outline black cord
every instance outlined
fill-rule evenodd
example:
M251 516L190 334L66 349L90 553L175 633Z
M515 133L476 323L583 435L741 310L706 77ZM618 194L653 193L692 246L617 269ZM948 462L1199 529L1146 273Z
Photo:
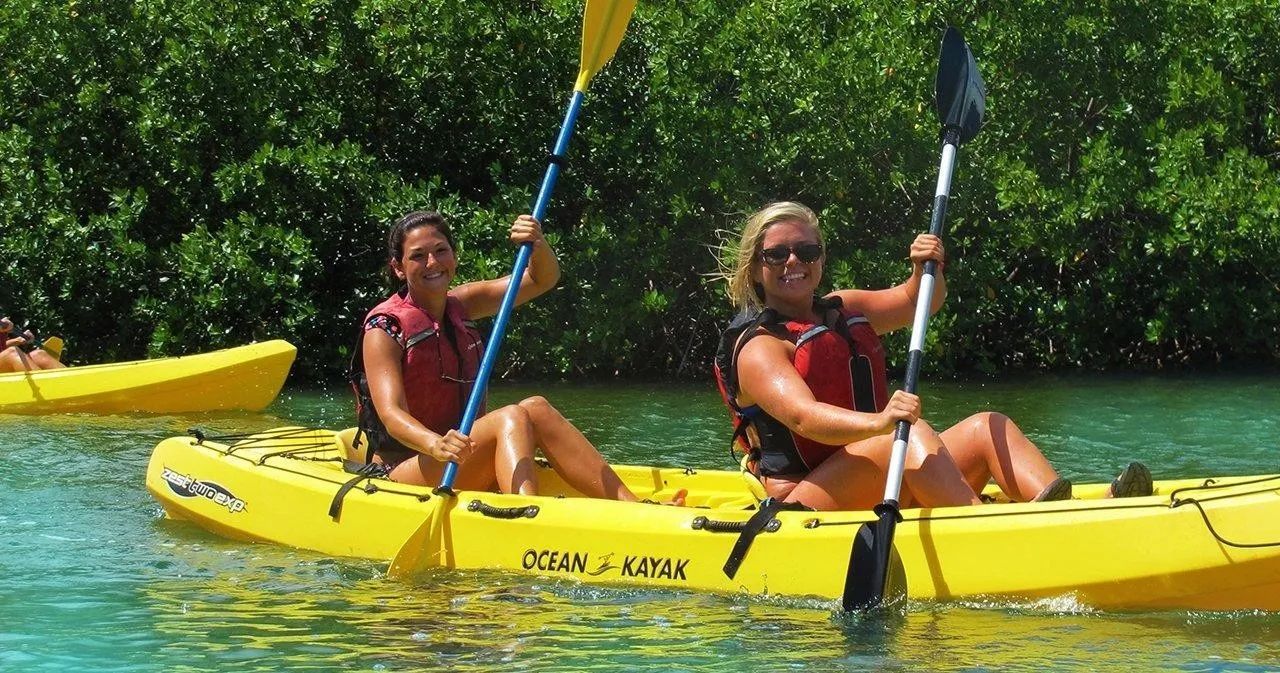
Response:
M1280 541L1263 543L1241 543L1230 541L1223 537L1217 532L1209 518L1207 513L1198 499L1190 498L1183 500L1177 500L1170 507L1177 507L1188 504L1194 505L1199 512L1204 522L1206 527L1214 538L1220 543L1231 547L1248 549L1251 548L1263 548L1280 546Z

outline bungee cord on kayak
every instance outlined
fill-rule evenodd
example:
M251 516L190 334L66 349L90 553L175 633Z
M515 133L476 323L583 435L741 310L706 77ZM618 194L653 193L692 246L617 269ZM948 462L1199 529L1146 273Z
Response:
M1280 481L1280 475L1241 481L1229 481L1217 484L1215 479L1206 479L1202 485L1179 488L1170 493L1171 508L1175 508L1190 505L1194 506L1200 514L1208 531L1218 542L1231 547L1245 549L1280 547L1280 541L1249 543L1232 541L1220 534L1213 524L1203 502L1207 500L1211 501L1216 498L1180 498L1181 493L1189 491L1218 490ZM1271 494L1278 492L1276 487L1223 496L1228 498L1237 496Z

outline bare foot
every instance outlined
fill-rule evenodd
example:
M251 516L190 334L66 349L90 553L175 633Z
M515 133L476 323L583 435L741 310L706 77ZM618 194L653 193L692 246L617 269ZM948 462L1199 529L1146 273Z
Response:
M647 498L641 501L649 504L657 504L669 506L684 507L688 492L687 489L678 489L675 493L671 500L666 502L659 502Z

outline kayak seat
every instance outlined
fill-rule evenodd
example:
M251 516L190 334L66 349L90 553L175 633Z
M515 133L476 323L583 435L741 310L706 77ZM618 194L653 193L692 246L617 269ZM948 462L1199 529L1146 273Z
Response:
M740 472L749 493L754 497L757 502L761 502L769 497L761 481L749 468L750 455L743 455L740 461Z
M344 450L344 455L346 459L352 462L361 464L365 463L367 447L366 448L367 437L362 434L357 445L356 441L357 428L352 427L339 431L336 435L335 440L341 445Z
M342 508L346 495L355 488L360 487L368 493L374 493L377 489L370 480L388 478L388 471L383 464L370 464L365 462L367 434L361 433L357 442L357 428L346 428L334 434L334 442L341 447L344 457L343 470L354 476L342 484L335 494L330 503L328 514L335 522L340 520Z

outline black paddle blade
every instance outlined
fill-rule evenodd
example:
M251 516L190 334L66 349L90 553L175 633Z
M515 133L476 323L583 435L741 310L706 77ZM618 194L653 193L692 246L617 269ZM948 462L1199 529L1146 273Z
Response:
M958 30L953 27L947 27L941 43L938 69L935 84L935 100L940 121L945 128L958 130L961 143L966 142L977 135L981 127L985 110L986 89L971 51Z
M905 572L900 558L893 544L894 531L899 515L897 507L887 503L882 503L874 509L880 517L877 521L861 525L853 541L841 607L846 611L871 609L878 606L894 604L906 598Z

